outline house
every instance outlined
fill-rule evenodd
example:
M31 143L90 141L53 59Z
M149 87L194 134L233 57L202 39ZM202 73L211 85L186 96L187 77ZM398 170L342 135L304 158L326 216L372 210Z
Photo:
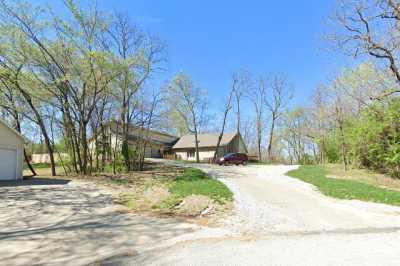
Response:
M218 151L217 156L220 157L228 153L247 153L247 148L240 133L227 133L223 135ZM172 151L174 154L176 159L187 160L192 161L196 160L195 147L195 135L187 135L180 138L176 144L172 147ZM207 161L214 157L215 150L218 142L219 134L199 134L198 136L199 156L201 161Z
M34 153L29 157L31 157L30 162L33 164L44 163L49 164L51 163L50 156L48 153ZM53 154L55 162L64 161L70 160L69 159L69 154L67 153L57 153Z
M23 157L24 143L24 139L18 132L11 128L7 126L4 122L0 120L0 180L14 180L23 179Z
M145 154L145 158L162 158L168 154L169 154L173 146L178 140L180 138L165 133L152 130L147 130L132 124L130 124L128 130L128 140L129 146L133 148L142 140L146 141ZM111 122L106 125L106 134L107 144L111 144L112 149L116 145L120 150L122 143L122 127L121 123L117 122ZM91 145L94 145L93 141L91 141Z

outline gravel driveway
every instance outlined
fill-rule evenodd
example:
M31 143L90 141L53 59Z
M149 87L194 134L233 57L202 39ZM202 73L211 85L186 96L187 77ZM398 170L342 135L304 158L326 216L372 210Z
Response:
M172 241L176 238L195 231L198 227L175 219L158 219L122 212L113 205L110 194L89 183L75 181L51 179L37 179L33 181L25 181L21 183L0 183L0 265L84 265L110 257L132 255L157 246L164 241Z
M0 257L2 265L30 265L34 264L63 265L83 265L99 260L105 265L398 265L400 260L400 208L379 204L331 199L324 196L310 185L284 175L293 166L237 166L223 167L207 165L195 165L199 168L220 179L234 192L235 206L233 214L222 222L219 228L201 228L176 219L157 219L121 212L113 206L109 194L91 184L65 180L44 181L20 186L0 184Z
M135 257L134 260L121 260L122 264L131 265L281 265L398 265L400 260L400 208L386 205L354 201L338 200L326 197L317 191L313 186L284 175L295 166L271 166L223 167L207 165L197 165L197 167L220 179L235 193L235 207L234 214L224 222L221 228L222 235L212 232L204 233L204 238L185 241L166 249L150 251Z
M207 165L203 165L198 167L223 181L235 194L235 214L226 222L226 226L236 232L249 234L272 233L314 232L319 231L356 230L400 228L400 208L381 204L366 203L359 201L352 201L338 200L324 196L311 185L285 175L289 171L298 167L294 166L274 166L222 167Z

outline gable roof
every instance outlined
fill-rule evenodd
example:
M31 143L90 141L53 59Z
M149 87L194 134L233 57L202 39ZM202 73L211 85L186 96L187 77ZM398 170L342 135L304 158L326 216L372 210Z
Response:
M146 137L147 141L149 141L156 144L161 145L172 147L177 141L179 138L175 136L170 135L163 132L152 130L143 129L133 124L129 124L128 139L128 140L132 141L136 141L145 137ZM117 125L118 127L118 134L122 136L122 124L119 122L113 121L108 124L109 127L111 131L114 135L117 131Z
M8 126L5 122L0 119L0 124L1 124L10 131L13 132L13 133L24 141L25 141L24 137L18 132L14 129Z
M198 134L198 136L199 148L210 147L216 147L218 142L219 134ZM173 147L173 149L195 148L195 136L193 135L186 135L181 137L178 141ZM225 146L227 145L236 137L237 133L225 133L222 138L220 145L221 146Z

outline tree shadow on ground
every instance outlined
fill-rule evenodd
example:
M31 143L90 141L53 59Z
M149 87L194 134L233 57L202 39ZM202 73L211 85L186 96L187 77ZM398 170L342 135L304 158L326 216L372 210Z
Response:
M68 184L71 180L64 179L44 178L36 177L34 178L30 178L22 180L20 180L0 181L0 187L10 187L29 186L40 186L59 185L63 185Z
M113 207L111 196L98 190L95 186L86 183L76 184L72 182L65 185L51 185L0 186L0 220L2 224L0 228L0 259L3 265L45 265L49 264L66 265L82 265L118 254L130 254L135 253L135 249L147 245L155 245L165 240L188 233L193 232L194 228L176 219L160 219L142 216L118 211Z

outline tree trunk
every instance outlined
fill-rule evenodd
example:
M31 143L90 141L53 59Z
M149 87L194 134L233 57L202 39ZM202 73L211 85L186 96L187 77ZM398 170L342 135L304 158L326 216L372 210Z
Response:
M262 157L261 144L261 136L258 132L257 141L258 157L260 162L262 161Z
M341 137L341 143L342 155L342 159L344 167L344 170L347 171L348 169L348 165L346 151L345 135L344 134L343 126L341 123L339 126Z
M268 153L268 159L269 161L273 161L272 154L272 146L274 131L275 123L276 119L274 115L272 118L272 122L269 136L269 142L267 151Z
M335 106L336 116L336 120L339 128L341 140L342 159L344 167L344 170L347 171L347 160L346 147L344 129L344 124L343 115L342 117L343 112L344 111L340 110L338 106Z
M196 129L195 134L195 146L196 162L199 163L200 161L199 153L198 140L198 134Z
M26 151L25 147L23 150L25 162L26 162L28 167L32 173L33 176L36 176L37 174L34 169L29 160L29 158L26 152Z
M76 140L76 134L75 130L69 110L69 105L67 97L64 96L63 106L62 106L64 118L64 126L66 134L68 140L69 150L72 160L72 165L75 172L77 174L79 173L78 166L78 162L81 166L80 162L79 149L77 149Z
M37 174L30 162L29 158L26 152L26 151L25 147L23 150L24 156L25 161L33 176L36 176ZM15 120L16 124L16 129L20 134L21 132L21 128L20 123L18 118L18 114L17 113L15 117L16 121Z
M15 111L16 109L13 101L13 116L15 120L15 128L17 131L17 132L21 134L22 133L21 126L19 119L19 115L17 111ZM37 175L34 169L31 164L29 159L27 155L25 147L24 146L23 153L24 153L24 157L25 161L33 176L35 176Z
M121 116L122 130L122 156L124 157L124 161L127 173L131 170L132 166L129 150L129 143L128 139L130 122L129 115L130 108L129 107L129 99L128 94L127 96L129 86L128 81L128 71L125 71L124 74L122 88L123 96L121 109L121 113L120 118ZM123 57L125 58L125 53Z
M116 157L118 146L118 140L119 128L118 123L116 127L116 131L115 144L113 150L113 173L115 176L116 172ZM110 139L110 143L111 145L111 141ZM111 134L110 135L111 137Z
M240 134L240 121L241 117L240 108L240 98L237 94L236 96L237 110L237 133Z
M257 146L258 154L258 158L261 163L262 160L262 153L261 149L262 135L262 131L260 118L258 116L256 124L257 132Z
M102 122L100 123L101 133L101 137L102 141L101 142L102 148L101 153L102 151L101 162L101 171L104 171L105 167L106 159L106 153L107 145L106 147L107 138L105 132L104 126ZM108 145L111 145L111 141L110 144ZM111 132L110 135L111 137Z
M228 108L225 110L224 117L221 131L219 135L217 144L216 149L214 153L213 162L211 163L215 163L218 155L218 151L223 137L226 123L227 118L230 108ZM239 135L239 132L238 133Z
M129 144L128 140L129 126L128 122L126 118L126 111L123 111L122 115L121 113L122 123L122 150L121 148L122 155L124 159L124 162L127 173L128 172L131 170L131 159L129 153ZM125 109L125 107L122 108Z
M45 126L41 116L38 111L34 105L30 96L30 95L17 84L17 86L21 93L33 112L35 116L37 121L36 121L41 131L44 138L47 149L47 151L49 154L51 166L51 174L52 176L56 176L55 162L53 149Z
M96 171L99 171L100 169L99 153L98 150L100 145L99 144L98 139L98 135L95 140L95 159L96 167Z
M88 147L87 138L87 134L86 129L87 131L87 122L85 121L83 121L81 127L81 143L83 151L82 156L82 168L81 170L84 175L87 175L88 173Z

